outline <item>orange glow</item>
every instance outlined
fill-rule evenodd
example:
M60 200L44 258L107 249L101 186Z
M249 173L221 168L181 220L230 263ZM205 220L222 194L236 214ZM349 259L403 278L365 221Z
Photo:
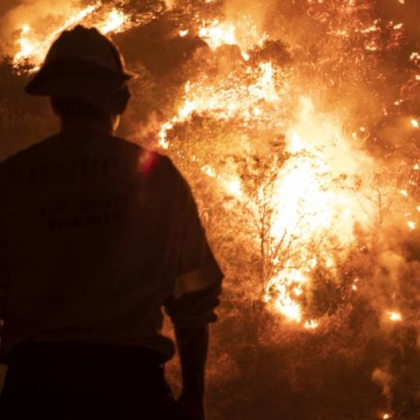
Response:
M69 29L79 24L84 24L88 26L95 26L104 34L120 32L127 29L130 25L128 17L121 11L115 8L108 10L101 10L102 2L97 2L82 8L74 7L73 13L56 20L55 26L46 28L41 26L37 27L32 27L24 22L20 28L20 36L17 41L16 47L16 51L13 58L13 63L15 67L19 67L24 64L28 64L32 67L34 71L40 67L49 48L54 41L64 30Z
M393 322L401 322L403 318L402 317L401 313L400 313L396 311L388 311L386 314L389 320Z
M317 329L319 326L319 322L314 320L308 320L310 321L306 321L304 325L306 329L313 330Z
M410 230L415 230L416 228L416 223L412 221L408 221L407 223L407 227L408 226Z
M372 206L363 196L370 197L370 182L376 163L366 154L352 146L349 136L343 132L340 116L320 113L311 97L300 96L294 120L285 127L283 121L272 116L283 114L291 83L272 61L263 60L255 65L246 67L246 78L235 78L233 73L226 79L213 83L206 74L186 83L183 101L174 117L160 126L159 145L164 149L170 148L170 134L175 125L187 123L193 115L209 115L220 121L238 121L245 126L286 130L286 151L290 156L279 170L273 185L269 206L272 216L268 234L272 250L287 244L293 257L283 268L275 255L271 258L271 263L274 274L264 280L264 300L268 307L288 320L308 329L316 329L319 321L306 319L300 301L311 288L311 272L321 264L331 271L336 269L335 256L328 251L327 241L323 244L323 237L334 233L342 248L350 247L354 241L353 226L356 222L366 227L369 223L367 211L373 211ZM203 21L199 34L213 50L223 45L236 45L243 51L239 37L242 19L237 26L229 22L213 21ZM252 206L252 200L245 192L243 181L236 173L224 173L216 168L205 165L201 170L210 177L215 178L225 189L227 194L248 205L257 218L258 209ZM365 180L363 194L356 193L350 181L362 172ZM321 257L319 261L311 257L311 248L316 241L322 244L318 250ZM247 45L257 45L265 39L264 33L257 38L251 33ZM344 173L348 182L341 186L336 180ZM285 79L280 90L278 81ZM366 132L366 128L361 126L360 133ZM352 288L357 291L357 284Z
M104 20L97 25L98 30L104 34L115 32L119 32L125 29L125 25L127 21L127 18L123 12L116 9L113 9L105 18Z
M217 20L209 22L204 22L199 31L199 36L205 40L213 50L223 45L234 45L237 43L235 35L236 31L235 26L230 24L225 23L221 23Z

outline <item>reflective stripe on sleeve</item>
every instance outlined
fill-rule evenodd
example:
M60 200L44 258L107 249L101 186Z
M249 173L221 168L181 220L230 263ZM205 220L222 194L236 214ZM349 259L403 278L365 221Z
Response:
M209 276L204 276L200 270L196 269L177 277L176 278L173 294L174 298L177 299L181 297L182 295L204 289L210 286L214 283Z

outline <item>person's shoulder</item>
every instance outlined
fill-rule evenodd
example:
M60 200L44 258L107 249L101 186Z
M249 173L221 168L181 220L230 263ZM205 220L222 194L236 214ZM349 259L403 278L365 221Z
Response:
M117 151L124 156L131 157L135 157L137 164L137 168L141 174L166 179L167 181L172 180L177 180L182 179L182 175L170 157L156 150L145 147L122 137L112 136L110 139L119 150Z
M0 162L0 179L2 176L6 176L12 171L28 162L32 162L36 160L40 154L42 154L45 149L49 147L53 142L57 136L55 135L47 138L39 142L17 152L4 160Z
M123 150L126 150L127 152L136 153L140 153L145 149L140 145L139 144L122 137L114 135L106 135L109 141L110 141Z
M184 188L186 183L185 179L171 158L168 156L155 151L146 151L144 156L147 156L147 160L154 162L154 165L159 173L164 182L171 184L175 188Z

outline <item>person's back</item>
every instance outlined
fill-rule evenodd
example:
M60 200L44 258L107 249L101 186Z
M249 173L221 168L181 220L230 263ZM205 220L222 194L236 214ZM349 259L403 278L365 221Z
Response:
M107 123L103 111L88 97L56 96L52 95L53 105L63 122L61 133L42 142L0 164L0 318L5 319L1 352L11 365L0 407L0 419L21 418L24 404L31 398L31 415L36 405L45 418L88 418L96 415L123 418L176 418L176 409L171 399L161 397L169 393L163 378L162 364L174 355L173 342L160 334L163 319L162 306L166 307L176 327L183 361L184 380L197 375L197 388L202 388L206 343L206 324L213 320L222 276L207 244L188 185L168 158L144 149L114 136L112 120L117 112L110 112L111 120ZM200 348L192 373L185 369L185 361L192 358L190 352L181 349L197 341ZM202 418L201 409L188 408L194 418ZM105 382L106 368L113 386ZM191 329L202 338L189 337ZM74 394L73 398L63 400L63 394ZM22 386L32 390L32 394L22 391Z

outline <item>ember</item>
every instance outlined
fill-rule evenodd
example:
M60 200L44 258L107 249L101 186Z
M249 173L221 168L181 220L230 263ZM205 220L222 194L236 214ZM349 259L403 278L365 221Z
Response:
M388 314L389 320L390 320L394 322L400 322L402 321L402 317L400 313L394 311L390 311L386 313Z

